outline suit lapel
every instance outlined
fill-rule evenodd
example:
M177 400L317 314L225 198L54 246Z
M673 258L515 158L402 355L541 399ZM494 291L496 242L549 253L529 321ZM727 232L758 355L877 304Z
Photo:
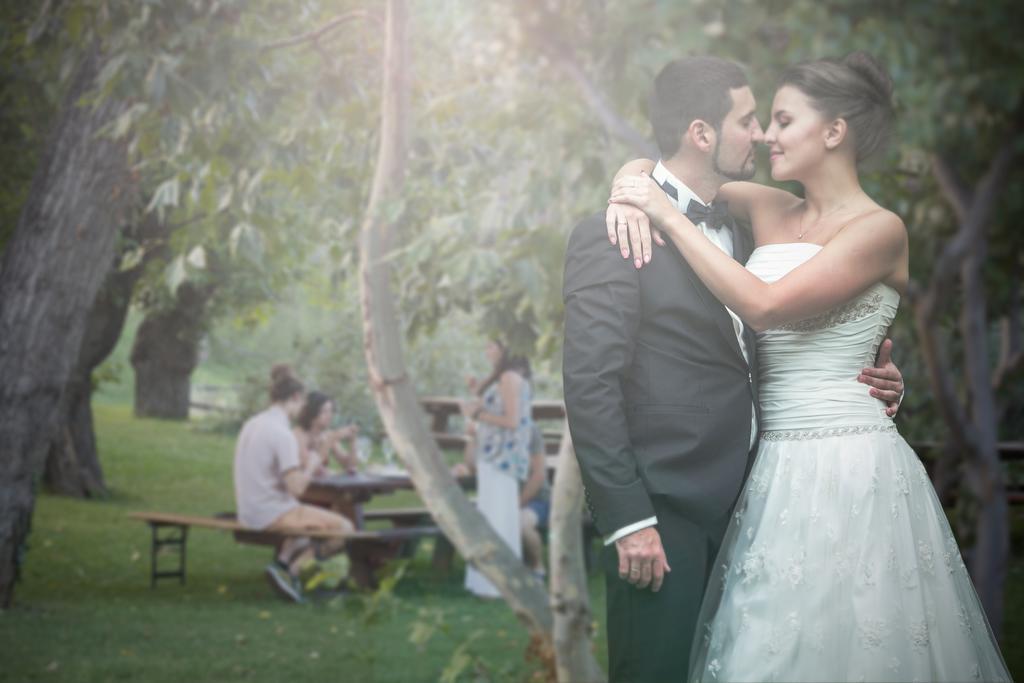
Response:
M707 288L680 253L671 240L667 240L667 245L672 251L702 302L714 319L727 344L736 358L746 367L750 366L743 354L738 341L732 319L725 307ZM744 266L752 247L752 240L749 231L735 225L735 220L729 217L727 226L722 229L731 229L733 236L733 248L734 258ZM751 356L754 348L748 335L745 342ZM744 335L750 333L749 326L744 325ZM665 186L659 183L663 191L667 191ZM674 198L678 201L678 195Z
M724 305L710 292L683 257L671 240L666 240L668 248L672 250L674 257L690 282L693 289L697 294L715 322L726 343L736 358L746 367L747 362L743 355L738 342L732 320ZM748 327L744 326L745 333Z

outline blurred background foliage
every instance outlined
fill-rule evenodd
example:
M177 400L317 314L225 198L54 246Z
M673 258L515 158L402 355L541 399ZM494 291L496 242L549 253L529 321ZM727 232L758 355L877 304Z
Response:
M561 267L567 234L581 217L604 208L610 178L621 163L650 149L644 104L651 80L666 60L692 53L713 53L744 64L766 120L776 77L788 63L864 49L882 59L894 76L900 120L897 144L864 178L869 193L904 217L911 234L913 278L926 283L938 253L957 227L950 205L929 169L933 154L951 158L968 185L977 181L997 149L1020 143L1024 47L1017 35L1024 10L1015 2L824 0L743 1L537 0L518 2L441 0L411 3L413 72L411 155L404 195L390 210L400 225L395 271L410 364L421 393L461 393L465 375L484 373L483 341L498 335L534 359L540 396L560 397ZM96 97L121 97L132 104L108 133L128 141L137 187L134 221L154 220L166 228L154 241L123 237L121 269L146 261L123 340L96 377L125 382L134 327L150 313L174 306L174 293L186 282L204 287L201 352L194 388L224 387L237 411L256 405L271 362L289 360L309 383L339 397L342 415L377 429L365 378L356 277L357 228L371 177L377 138L382 40L381 4L351 0L50 0L32 5L5 0L0 5L0 154L0 245L16 221L60 94L85 46L99 40L106 58ZM998 354L999 319L1009 314L1022 259L1020 170L1015 168L992 221L986 282L993 354ZM942 431L910 315L903 311L892 332L909 389L900 420L909 438L941 439ZM1008 380L1000 390L1002 439L1024 437L1024 384ZM957 301L952 301L943 328L952 363L961 344ZM771 183L762 162L758 179Z

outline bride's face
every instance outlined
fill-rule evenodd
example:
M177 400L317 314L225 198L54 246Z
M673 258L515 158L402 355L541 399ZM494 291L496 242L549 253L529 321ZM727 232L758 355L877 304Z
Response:
M770 124L765 134L764 141L769 150L772 177L776 180L800 180L815 172L827 154L826 139L828 123L803 92L792 86L784 86L777 91L774 99Z

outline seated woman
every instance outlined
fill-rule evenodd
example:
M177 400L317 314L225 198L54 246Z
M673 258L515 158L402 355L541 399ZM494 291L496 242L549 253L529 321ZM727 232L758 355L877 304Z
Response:
M348 473L353 473L357 470L358 460L355 442L358 435L358 426L354 424L332 430L328 429L333 419L334 411L334 402L327 394L317 391L311 391L306 397L305 403L299 413L293 431L298 442L300 463L304 467L309 466L314 468L314 476L326 475L331 457Z
M271 370L270 407L249 419L244 425L238 438L234 459L234 482L239 521L248 528L257 529L295 528L349 532L354 528L351 522L341 514L304 504L299 501L314 476L318 462L312 458L305 466L300 463L298 442L290 427L290 420L297 416L304 402L305 392L303 385L286 365L278 365ZM299 571L313 560L316 551L309 538L294 537L288 539L280 546L275 560L265 570L272 587L281 595L296 602L303 601ZM340 552L344 546L344 539L337 539L321 544L317 550L322 557Z

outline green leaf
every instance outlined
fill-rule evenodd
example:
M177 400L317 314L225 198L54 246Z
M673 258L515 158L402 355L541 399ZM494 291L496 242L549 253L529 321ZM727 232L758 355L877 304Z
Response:
M218 201L217 208L218 213L222 212L230 207L234 192L234 187L230 184L226 184L222 190Z
M236 258L240 256L258 265L262 263L264 249L263 238L259 230L247 222L241 222L232 229L229 239L229 246L231 255Z
M424 648L431 639L437 630L436 625L420 621L413 623L412 631L409 637L409 643L420 649Z
M148 213L157 208L166 207L177 207L179 201L180 187L180 182L177 175L161 183L156 189L146 209Z
M131 130L135 122L148 111L148 104L139 102L132 105L118 116L112 129L112 134L115 139L123 139Z
M144 247L139 247L129 251L124 254L118 267L119 271L127 271L136 267L142 260L145 254L146 250Z
M176 292L180 285L186 281L187 277L187 272L185 258L180 255L172 260L168 266L166 271L165 280L168 288L172 294Z
M200 270L205 269L207 264L206 257L206 250L200 245L193 248L189 253L186 260L189 265Z

